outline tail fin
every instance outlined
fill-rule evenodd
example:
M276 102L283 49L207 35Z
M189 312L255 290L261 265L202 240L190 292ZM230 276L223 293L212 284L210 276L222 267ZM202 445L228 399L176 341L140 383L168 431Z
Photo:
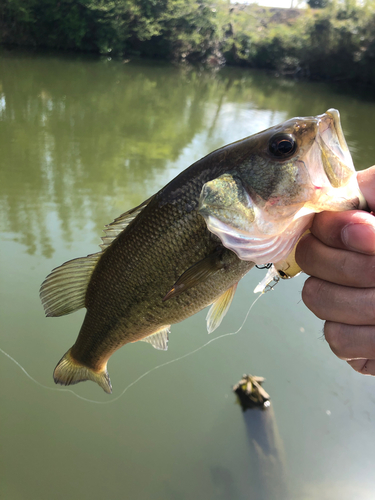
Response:
M70 349L60 360L55 369L53 374L55 383L67 386L70 385L76 384L82 381L91 380L95 382L107 393L112 394L112 388L111 383L106 366L99 373L81 364L71 356Z

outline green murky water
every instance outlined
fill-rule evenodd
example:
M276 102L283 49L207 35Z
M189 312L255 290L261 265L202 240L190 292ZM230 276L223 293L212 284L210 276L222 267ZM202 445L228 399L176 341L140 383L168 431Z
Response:
M102 227L121 213L144 200L190 164L216 148L297 115L318 114L333 106L340 110L345 133L358 169L375 163L373 140L375 104L358 95L352 97L326 85L285 81L260 73L230 68L208 73L159 63L135 62L125 63L67 56L3 53L0 58L0 292L1 326L0 347L20 362L35 379L52 390L35 385L10 359L0 353L1 443L0 494L3 499L70 499L194 500L373 499L375 487L375 379L362 377L334 357L322 337L322 322L314 317L299 300L304 277L280 284L256 304L240 334L222 338L190 356L151 372L111 404L88 403L54 385L51 373L58 360L74 341L83 318L83 311L61 318L45 318L38 297L39 285L51 269L69 259L98 251ZM193 351L208 341L203 312L173 327L168 352L157 352L144 342L124 347L111 358L109 369L115 392L109 397L91 382L73 387L75 394L104 403L113 401L131 383L152 368ZM265 376L273 407L269 412L242 413L230 389L245 372ZM252 290L265 273L255 269L240 284L233 304L215 337L238 329L254 297Z

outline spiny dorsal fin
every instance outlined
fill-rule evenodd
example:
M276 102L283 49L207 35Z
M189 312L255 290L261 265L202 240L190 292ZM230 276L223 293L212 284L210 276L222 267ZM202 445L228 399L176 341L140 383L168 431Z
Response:
M207 324L207 330L209 334L213 332L221 323L229 308L233 299L238 283L237 283L223 293L211 306L209 310L206 318Z
M139 214L151 200L154 197L151 197L138 206L129 210L117 218L111 223L105 226L104 230L105 236L101 238L103 242L100 246L104 251L124 229L128 226L130 222L136 218Z
M40 293L40 297L47 317L54 316L60 316L71 313L85 306L85 298L87 287L93 271L102 253L101 252L87 256L71 260L56 268L49 274L41 286Z
M167 326L161 330L149 336L142 339L141 340L145 342L150 343L155 349L162 350L166 351L168 349L168 345L170 329L170 325Z
M181 275L163 299L165 301L177 296L194 286L205 281L218 271L224 267L221 258L221 251L219 250L214 252L192 266Z

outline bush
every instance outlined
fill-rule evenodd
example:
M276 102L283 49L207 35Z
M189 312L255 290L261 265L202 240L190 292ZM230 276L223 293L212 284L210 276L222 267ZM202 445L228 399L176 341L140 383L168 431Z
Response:
M309 5L320 6L319 10L269 9L253 5L230 4L223 0L217 0L215 6L206 0L0 0L0 33L2 43L88 51L122 57L137 56L156 57L173 60L206 61L216 64L223 62L273 70L286 74L305 74L315 78L346 79L375 83L375 0L364 0L360 6L355 0L311 0Z
M64 49L84 50L123 56L134 54L172 58L180 58L203 59L218 46L218 27L215 20L215 13L206 0L61 0L4 0L0 7L0 25L3 43L26 45Z

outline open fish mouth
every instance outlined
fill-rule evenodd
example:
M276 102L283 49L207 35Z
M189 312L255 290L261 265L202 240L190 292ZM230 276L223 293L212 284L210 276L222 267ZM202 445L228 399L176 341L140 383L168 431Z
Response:
M332 196L332 200L336 199L336 203L343 206L337 206L336 210L366 209L367 204L363 196L358 187L356 180L355 169L349 148L345 139L341 125L339 111L332 108L318 117L318 128L317 141L319 145L321 156L322 166L331 186L336 189L329 189L327 193L328 198ZM335 210L333 203L332 206L325 208Z
M319 123L318 125L320 136L323 141L329 149L341 162L354 169L353 161L342 130L339 111L332 108L322 115L319 116Z
M344 186L349 182L353 175L354 167L351 155L342 130L339 112L335 109L330 109L322 115L318 116L318 130L317 139L321 152L321 158L324 170L330 183L334 188L338 188Z
M223 245L236 253L240 259L252 261L258 264L277 262L289 254L304 231L310 227L315 214L325 210L339 211L363 208L363 197L360 192L351 155L341 127L339 111L330 108L326 113L315 117L297 118L265 131L262 138L268 150L266 159L260 155L253 155L251 160L232 177L230 172L207 183L202 190L199 209L206 221L208 229L221 239ZM272 190L263 190L265 179L272 183ZM297 143L299 147L292 147Z

